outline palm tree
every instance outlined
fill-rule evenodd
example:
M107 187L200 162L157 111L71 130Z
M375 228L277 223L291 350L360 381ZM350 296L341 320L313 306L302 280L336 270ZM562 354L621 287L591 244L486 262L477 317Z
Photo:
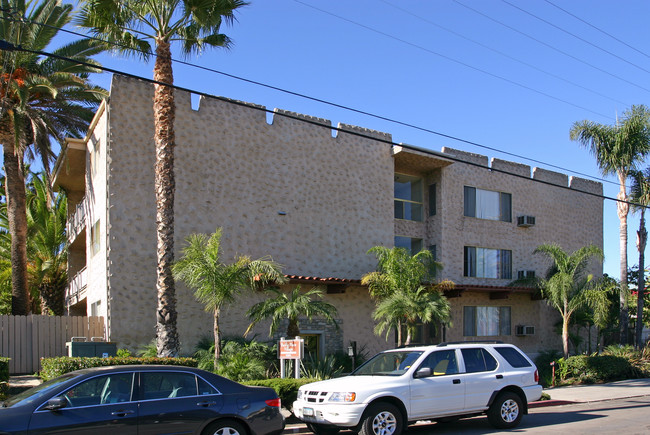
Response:
M67 239L65 230L67 218L67 202L65 194L61 192L54 196L50 195L46 174L42 173L32 177L28 186L27 205L28 238L27 253L29 268L30 286L35 288L41 300L41 312L56 315L64 315L65 290L67 285Z
M545 278L538 279L538 285L549 305L557 309L562 318L562 337L564 358L568 357L569 351L569 327L571 318L578 310L587 307L593 310L597 318L606 312L609 303L606 291L597 286L592 275L586 275L585 271L593 257L602 261L604 257L601 249L593 245L583 247L570 254L566 252L559 246L555 244L544 244L537 247L534 252L544 255L551 260L552 264Z
M150 41L155 44L155 64L153 74L155 82L153 108L154 115L155 169L155 179L157 238L157 280L156 284L158 304L156 313L158 357L178 355L179 345L176 323L176 296L171 268L174 261L174 196L175 192L174 163L175 136L174 131L175 110L171 48L171 43L177 41L181 43L181 49L184 55L202 51L205 47L230 47L231 39L219 32L222 22L233 23L235 10L248 3L240 0L82 0L82 11L79 24L89 29L95 35L115 45L117 51L147 60L152 53Z
M265 291L271 297L254 305L248 310L247 315L252 321L244 334L246 336L258 322L267 319L272 319L269 331L269 337L273 336L284 319L288 320L286 337L295 337L300 335L299 318L303 315L310 320L316 316L323 317L338 328L336 321L337 311L335 306L322 300L324 291L316 286L303 294L299 285L287 293L277 288L270 288Z
M645 276L645 260L644 255L647 242L647 231L645 227L645 211L646 207L650 206L650 167L643 171L632 171L630 175L632 182L630 198L633 203L633 210L640 210L640 217L639 228L637 231L637 248L639 252L639 273L637 287L637 317L635 335L635 346L640 349L644 345L642 333L643 331L643 319Z
M375 328L376 334L381 334L386 329L388 334L394 326L397 331L397 343L400 347L402 343L402 326L406 325L407 333L405 344L409 344L416 324L420 321L425 322L437 321L445 323L449 320L450 311L449 304L445 297L440 293L440 289L453 284L449 281L433 284L437 271L443 266L435 261L431 252L424 250L412 255L406 249L377 246L370 249L367 253L374 253L378 259L377 271L371 272L362 277L362 284L368 286L371 296L378 302L372 318L381 322Z
M7 214L11 239L12 289L12 314L24 315L29 313L29 301L27 267L27 225L25 195L25 159L32 159L35 153L39 155L47 172L54 157L50 143L52 137L62 143L66 136L78 137L85 132L94 113L94 109L105 95L105 91L88 83L89 72L99 72L88 65L94 64L90 57L104 50L98 42L86 39L71 43L54 50L55 55L72 59L72 62L53 57L42 56L36 53L48 48L60 28L70 22L73 5L61 5L57 0L43 0L39 3L20 0L2 0L0 10L0 39L12 44L17 49L0 51L3 72L0 76L0 141L3 151L6 178ZM73 61L85 62L80 65Z
M627 280L627 216L629 212L629 208L626 185L626 181L631 171L635 169L643 160L650 150L650 112L645 105L633 105L630 109L624 112L622 119L612 126L599 124L585 120L573 124L570 131L570 139L578 142L589 150L595 156L600 169L603 175L617 174L619 181L619 187L617 210L620 223L619 229L620 239L620 292L619 296L620 310L620 344L627 344L628 319L627 295L628 291Z
M244 289L259 289L271 284L283 283L286 279L281 272L281 266L269 259L252 260L244 256L237 257L233 263L227 264L222 262L220 256L220 247L222 231L219 227L212 235L200 234L192 234L186 238L186 245L182 252L182 256L172 267L173 275L175 279L182 281L189 287L195 290L195 295L198 301L204 304L206 311L213 311L213 329L215 344L215 350L214 354L215 368L221 352L221 333L219 325L221 310L225 305L234 302L236 296Z

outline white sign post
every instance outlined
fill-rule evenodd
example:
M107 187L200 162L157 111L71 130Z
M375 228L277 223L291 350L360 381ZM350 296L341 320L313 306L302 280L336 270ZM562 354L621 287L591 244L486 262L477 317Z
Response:
M282 336L278 344L278 355L280 362L281 378L286 378L285 361L288 360L294 360L295 378L300 378L300 361L303 357L304 353L304 340L299 337L295 337L295 339L286 339Z

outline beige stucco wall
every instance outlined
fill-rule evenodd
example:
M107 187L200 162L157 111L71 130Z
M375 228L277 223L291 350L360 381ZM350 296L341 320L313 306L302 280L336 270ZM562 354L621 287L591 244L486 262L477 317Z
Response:
M256 258L268 255L283 265L286 274L357 279L375 266L375 260L365 252L374 245L391 245L393 241L393 164L389 145L343 132L334 137L330 128L317 127L275 114L271 126L262 111L217 100L202 100L198 111L191 110L189 93L176 92L177 109L176 130L176 182L175 219L176 251L179 256L186 236L193 232L211 233L219 226L223 227L222 258L226 261L241 253ZM154 336L155 291L155 228L153 176L154 150L152 140L152 86L143 83L116 77L113 82L110 101L109 202L109 283L111 299L111 334L128 347L147 342ZM183 285L178 285L179 330L184 351L190 350L198 337L211 332L211 319ZM239 321L239 330L243 332L242 306L227 308L224 321L229 328L231 317ZM345 129L373 134L389 140L391 136L349 126L338 126ZM329 121L295 115L328 125ZM135 329L133 319L139 319Z
M339 128L364 133L380 141L339 131L333 138L330 121L276 110L271 125L258 106L203 98L198 111L191 108L189 94L176 91L176 256L180 256L185 237L193 232L210 233L223 226L222 255L224 262L243 254L256 258L269 255L284 266L285 274L356 279L375 268L376 260L365 252L374 245L392 246L394 234L423 238L426 246L434 243L444 268L441 276L461 284L504 285L510 281L463 278L463 246L469 245L513 250L513 271L534 269L540 275L547 269L543 259L530 255L537 244L556 241L570 251L591 242L602 247L602 199L459 163L424 173L395 167L390 145L382 141L392 138L387 134L344 125ZM89 260L97 272L89 294L108 294L110 337L121 345L133 348L149 342L154 336L156 300L155 275L155 253L156 245L153 177L154 155L152 109L153 88L150 84L116 76L113 80L107 114L110 121L106 145L106 191L100 191L101 178L94 180L95 206L106 210L104 276L95 258ZM462 340L463 305L503 305L512 306L512 326L532 323L537 329L535 337L501 337L531 352L559 345L559 339L550 329L558 316L541 301L531 301L529 294L516 294L501 300L490 300L488 294L466 292L451 301L453 327L447 330L446 340ZM394 339L374 336L371 315L374 305L364 288L351 286L343 294L329 294L326 299L339 308L344 345L353 340L366 347L370 353L393 346ZM438 214L421 223L394 220L393 179L395 171L417 175L437 184ZM463 185L512 193L512 224L463 217ZM204 312L185 285L177 284L178 324L183 353L190 352L199 337L212 334L212 315ZM241 335L248 325L244 312L263 295L247 293L223 312L222 325L225 335ZM494 160L491 165L533 177L529 166ZM535 177L567 185L567 176L535 169ZM536 227L516 228L516 215L536 215ZM443 148L448 154L488 164L488 158ZM572 185L596 191L603 188L597 183L573 179ZM252 332L260 338L267 337L268 325L261 324ZM282 114L311 121L305 123Z

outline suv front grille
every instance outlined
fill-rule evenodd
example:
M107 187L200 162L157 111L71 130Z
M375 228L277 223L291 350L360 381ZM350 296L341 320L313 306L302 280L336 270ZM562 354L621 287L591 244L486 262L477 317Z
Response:
M306 391L304 396L304 400L307 402L312 403L323 403L328 393L324 391Z

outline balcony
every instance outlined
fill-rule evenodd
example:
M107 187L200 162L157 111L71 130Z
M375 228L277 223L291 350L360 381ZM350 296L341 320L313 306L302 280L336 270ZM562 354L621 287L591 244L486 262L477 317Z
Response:
M79 235L82 232L86 225L87 204L88 204L87 198L84 196L81 202L77 204L74 211L70 216L66 225L66 229L69 243L72 243Z
M87 270L85 266L69 281L65 296L66 306L70 306L75 304L82 300L86 297L87 279Z

